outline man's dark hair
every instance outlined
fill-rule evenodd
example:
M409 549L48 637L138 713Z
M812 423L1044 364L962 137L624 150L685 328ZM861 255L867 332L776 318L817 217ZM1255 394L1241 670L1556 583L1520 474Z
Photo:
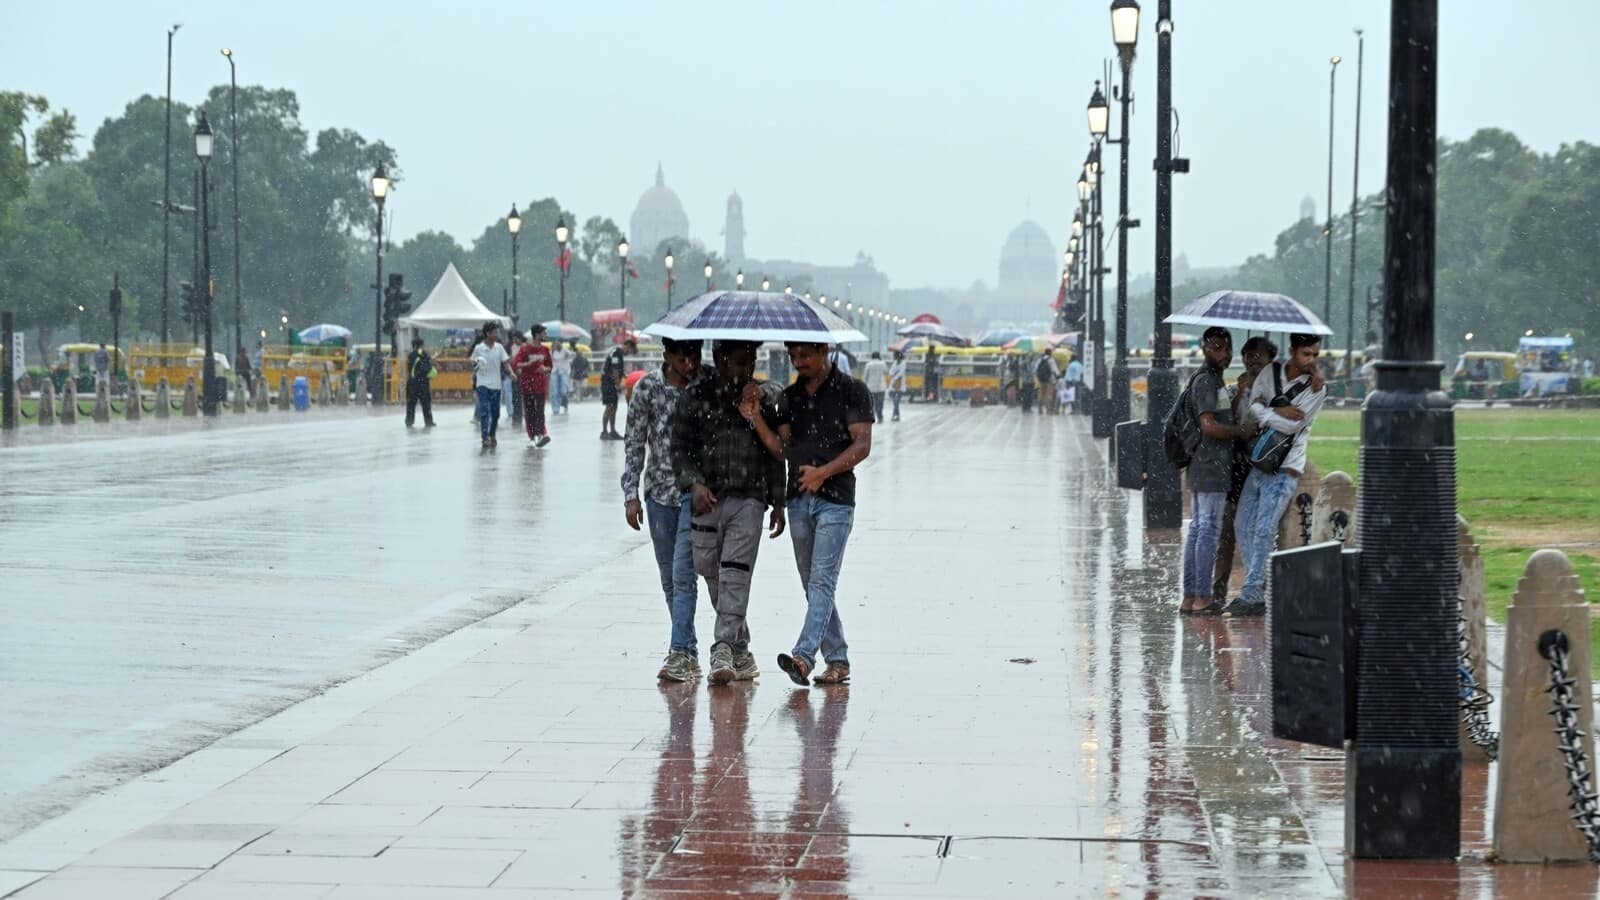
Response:
M530 338L537 335L543 335L547 333L547 328L541 324L536 324L531 326L530 325L529 334Z
M877 351L873 351L871 355L871 359L881 359L881 353Z
M421 348L424 344L423 338L418 337L414 337L412 340L411 345L414 349Z
M785 347L791 349L797 347L803 347L815 349L826 352L829 346L825 342L809 341L790 341L785 343Z
M622 341L622 346L630 348L637 352L637 342L634 338L630 337Z
M482 336L486 336L493 331L497 331L501 328L501 324L498 321L492 320L484 324L481 332Z
M1225 341L1231 348L1232 344L1232 336L1229 330L1220 326L1211 326L1206 329L1202 336L1202 343L1216 340Z
M679 356L699 356L703 351L703 342L696 340L688 340L668 339L664 338L662 342L664 353Z
M1241 354L1256 352L1265 352L1269 362L1276 359L1278 352L1278 347L1265 336L1256 336L1248 339L1241 349Z
M1323 339L1320 335L1303 333L1294 333L1290 335L1290 347L1292 350L1321 344Z

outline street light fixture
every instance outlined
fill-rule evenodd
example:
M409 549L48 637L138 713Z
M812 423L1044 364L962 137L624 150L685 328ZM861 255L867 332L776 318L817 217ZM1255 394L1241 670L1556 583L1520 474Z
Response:
M564 223L564 216L558 214L558 221L555 230L555 237L558 247L557 263L559 272L559 285L558 314L559 320L564 324L567 320L565 306L565 284L569 267L567 252L567 245L570 234L568 226Z
M736 289L742 290L744 282L744 274L741 269L736 272L735 282L736 284Z
M762 291L765 292L769 291L770 287L770 280L764 277L762 281Z
M786 285L784 291L786 296L792 296L793 292L791 285Z
M670 311L672 306L672 292L674 285L674 280L673 271L675 263L675 257L669 247L664 258L664 264L667 272L666 289L667 310Z
M509 311L503 309L503 313L509 312L513 329L516 328L519 317L518 290L518 262L519 236L523 221L514 202L507 219L507 225L511 240L512 260L512 273Z
M204 291L204 356L202 366L202 411L205 416L213 417L218 414L212 309L213 292L209 250L209 162L213 153L213 134L205 112L200 110L194 133L195 153L201 164L201 229L203 246L202 259L202 277L199 289Z
M1108 132L1109 124L1109 105L1101 88L1100 81L1096 80L1094 89L1088 104L1087 111L1088 125L1091 136L1097 141L1105 138Z
M709 292L713 289L713 277L714 269L713 265L708 258L704 266L703 271L706 282L706 291Z
M1079 239L1083 233L1084 227L1082 212L1081 209L1075 212L1071 227L1071 234L1073 239ZM1086 200L1085 192L1080 186L1080 201Z
M1121 80L1115 92L1120 108L1120 136L1112 140L1105 132L1095 133L1095 123L1091 122L1091 134L1098 140L1119 145L1119 181L1116 340L1111 382L1111 428L1129 417L1131 410L1130 378L1127 361L1128 230L1136 224L1129 218L1129 173L1131 92L1131 72L1138 38L1139 6L1136 0L1115 0L1111 5L1112 34L1120 57ZM1104 102L1097 83L1095 94ZM1096 103L1091 99L1091 111Z
M618 243L616 248L619 264L620 301L622 309L626 309L626 291L628 276L628 264L627 259L630 247L624 236Z
M373 286L375 291L374 334L374 346L372 354L368 358L368 387L373 403L379 405L383 403L385 393L383 389L384 367L379 357L381 350L383 297L382 251L383 247L383 209L392 183L384 165L380 159L371 178L371 191L376 207L375 240L375 255L376 279Z
M1110 8L1113 40L1123 60L1124 67L1130 66L1137 46L1140 9L1137 0L1113 0Z

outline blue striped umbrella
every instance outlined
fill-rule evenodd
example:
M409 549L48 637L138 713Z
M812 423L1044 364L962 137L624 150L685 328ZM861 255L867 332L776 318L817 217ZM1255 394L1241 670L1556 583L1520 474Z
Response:
M792 294L733 291L713 291L694 297L644 329L642 333L661 338L679 340L735 340L785 342L806 342L832 344L868 341L867 337L843 319L817 303Z
M1270 293L1225 290L1213 292L1191 302L1164 321L1173 324L1212 326L1273 333L1302 333L1330 335L1334 332L1308 309L1288 296Z

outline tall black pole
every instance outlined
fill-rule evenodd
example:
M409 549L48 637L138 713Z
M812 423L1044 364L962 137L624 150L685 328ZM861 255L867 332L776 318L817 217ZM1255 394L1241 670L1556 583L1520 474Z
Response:
M207 154L200 157L201 196L198 216L200 227L202 247L202 262L200 288L203 298L202 314L204 318L204 354L202 366L202 411L205 416L214 418L218 413L217 393L214 386L216 379L216 363L214 355L213 310L214 293L212 283L209 243L209 148ZM205 121L205 114L201 112L202 126Z
M625 256L619 256L619 275L620 309L626 309L627 266L627 261Z
M200 341L199 304L202 289L201 274L201 242L202 214L200 209L201 195L201 183L200 173L197 168L192 174L192 192L194 224L191 275L192 291L189 298L191 303L188 313L191 330L191 345Z
M1458 734L1456 490L1453 403L1440 386L1442 364L1434 359L1435 271L1437 0L1392 0L1383 307L1383 356L1376 364L1377 388L1363 403L1360 501L1361 543L1356 733L1346 752L1346 853L1355 858L1454 859L1459 853L1461 757Z
M13 430L17 428L19 420L15 384L18 374L13 371L14 313L10 311L2 311L0 315L0 339L4 346L0 348L0 430Z
M1347 398L1353 396L1356 373L1353 354L1353 331L1357 260L1357 238L1358 222L1361 107L1364 61L1364 37L1361 29L1355 29L1358 40L1358 58L1354 134L1352 188L1352 197L1350 211L1351 226L1346 339L1346 381L1345 392Z
M511 300L510 304L513 329L517 328L520 317L518 298L518 262L519 236L517 232L512 232L511 236L512 250L512 275L510 293Z
M1092 201L1095 238L1093 242L1093 285L1095 312L1093 346L1095 380L1092 434L1098 438L1111 437L1115 420L1112 413L1112 402L1109 396L1108 371L1105 361L1105 293L1104 276L1108 270L1104 264L1103 184L1105 175L1102 164L1101 142L1096 141L1091 157L1096 174L1092 192Z
M120 288L120 272L114 272L114 282L108 298L109 302L108 306L113 322L113 349L112 372L115 376L123 374L124 365L120 358L120 319L122 304L122 292Z
M242 331L242 308L239 185L239 138L236 99L236 67L232 51L224 51L230 67L230 125L232 184L233 264L235 359L243 354Z
M560 321L564 323L567 321L565 302L565 285L567 277L567 266L564 261L560 271L559 284L559 288L558 313Z
M1128 231L1132 224L1129 218L1129 166L1132 52L1123 53L1121 61L1122 79L1119 91L1121 125L1119 171L1118 248L1115 358L1112 373L1112 427L1129 419L1131 410L1130 377L1127 362L1128 348L1127 331L1128 249Z
M1155 284L1154 305L1155 345L1147 385L1147 433L1152 438L1145 441L1145 523L1147 528L1178 528L1181 524L1182 507L1181 480L1154 439L1178 396L1177 377L1171 356L1171 325L1165 321L1172 311L1172 175L1175 167L1172 156L1171 123L1172 115L1171 0L1159 0L1157 24L1157 115L1155 175Z
M172 55L173 39L181 24L174 24L167 33L167 50L163 197L162 297L160 322L162 344L169 342L170 218L172 207L170 188L171 148L171 109Z
M1325 299L1323 320L1325 324L1331 321L1331 259L1333 236L1333 188L1335 113L1335 90L1337 66L1341 60L1337 55L1330 59L1329 106L1327 202L1325 233Z
M375 223L375 251L376 279L374 283L375 293L375 319L374 346L370 364L369 389L374 404L382 404L384 400L384 371L386 367L380 357L381 350L383 299L383 199L376 199L377 211Z

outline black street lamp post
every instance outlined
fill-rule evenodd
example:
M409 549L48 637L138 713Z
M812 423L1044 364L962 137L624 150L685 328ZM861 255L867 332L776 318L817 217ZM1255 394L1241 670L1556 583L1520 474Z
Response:
M161 340L164 345L169 341L169 322L170 214L173 210L170 188L171 150L171 111L172 55L173 39L182 23L175 23L167 33L167 51L163 196L163 237L161 323Z
M1171 0L1159 0L1157 26L1157 141L1155 206L1156 210L1154 318L1156 338L1147 385L1147 406L1145 452L1145 523L1147 528L1176 528L1181 525L1182 509L1181 478L1160 449L1158 435L1179 393L1171 352L1171 326L1165 321L1172 309L1172 174L1188 171L1188 160L1172 157L1172 31Z
M669 313L672 308L672 293L674 285L674 270L675 258L669 246L664 258L664 263L667 275L665 287L666 291L666 309Z
M209 418L218 415L218 387L214 354L213 309L214 290L212 282L209 241L209 163L213 150L213 134L205 113L200 110L194 134L196 155L201 165L201 192L199 222L202 245L201 279L196 289L196 295L201 297L201 313L204 318L204 335L202 373L202 413Z
M1343 59L1335 54L1330 59L1329 104L1327 201L1325 232L1325 296L1323 320L1325 324L1331 321L1331 260L1333 236L1333 199L1335 100L1335 92L1337 67Z
M1442 364L1435 359L1435 297L1437 0L1392 0L1391 6L1382 357L1376 364L1377 388L1363 403L1360 502L1361 537L1358 681L1354 740L1347 743L1346 851L1351 857L1454 859L1460 851L1461 752L1459 744L1456 489L1453 403L1440 388Z
M703 271L706 281L706 291L709 292L713 289L713 280L714 269L711 261L707 258Z
M1129 218L1128 173L1129 161L1131 100L1131 75L1137 41L1140 8L1136 0L1115 0L1111 5L1111 19L1113 38L1118 50L1122 79L1116 91L1120 106L1121 133L1119 138L1107 142L1119 145L1119 186L1116 339L1112 378L1112 427L1129 418L1131 407L1130 378L1127 362L1128 347L1127 334L1128 230L1138 224Z
M381 405L384 401L384 365L381 359L383 298L383 213L387 195L392 184L383 162L379 162L371 178L371 189L376 208L375 231L375 253L376 279L374 283L375 295L375 315L374 348L369 360L368 388L374 404Z
M231 146L232 194L234 313L235 359L243 354L242 331L242 310L239 190L239 137L236 98L237 81L235 60L232 50L224 47L221 52L228 61L230 68L230 136Z
M558 216L558 221L555 231L555 237L558 247L557 263L559 272L558 317L561 323L567 322L565 303L565 286L569 264L567 254L567 245L570 232L564 221L564 216Z
M626 290L629 273L628 266L628 255L630 248L628 242L624 236L617 244L616 251L618 257L619 269L620 303L620 308L626 310Z
M1354 312L1357 260L1357 234L1358 226L1361 105L1364 63L1364 38L1362 29L1355 29L1358 41L1357 83L1356 87L1352 184L1350 258L1348 278L1348 292L1345 365L1346 369L1345 397L1350 398L1354 396L1354 385L1357 372L1354 362L1353 350Z
M510 309L509 314L512 321L512 328L516 330L519 320L518 287L518 260L519 236L522 220L514 203L507 219L507 225L511 241L512 271L510 290Z
M113 350L112 371L114 375L123 375L123 366L120 360L120 320L123 296L120 287L120 272L114 272L114 282L109 294L108 310L113 321ZM9 353L11 348L7 347L4 352Z

